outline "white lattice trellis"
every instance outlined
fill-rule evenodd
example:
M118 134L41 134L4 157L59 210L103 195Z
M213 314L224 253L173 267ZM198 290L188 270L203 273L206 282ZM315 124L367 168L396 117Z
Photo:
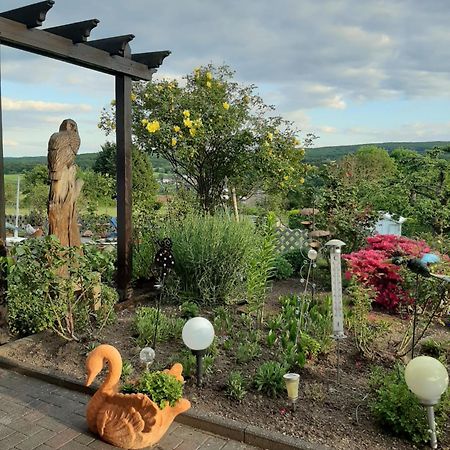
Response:
M276 231L277 235L277 251L282 254L302 247L304 243L307 238L307 232L304 230L296 229L292 229L284 227L277 227Z

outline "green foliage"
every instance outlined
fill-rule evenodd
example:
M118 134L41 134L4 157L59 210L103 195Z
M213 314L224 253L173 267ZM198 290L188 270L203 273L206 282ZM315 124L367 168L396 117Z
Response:
M196 374L196 358L194 354L188 349L185 348L177 354L171 359L173 363L179 362L183 367L183 374L184 378L189 378Z
M241 372L237 371L232 371L229 375L227 381L226 395L233 400L238 401L236 402L241 402L247 393L247 383Z
M259 228L259 233L255 235L256 240L253 244L253 250L250 255L247 267L246 280L246 287L247 301L249 305L248 312L256 314L256 322L259 327L261 325L264 317L264 309L269 277L273 270L275 257L276 243L276 237L275 230L276 218L273 213L269 213Z
M187 301L185 302L184 302L180 305L180 309L181 317L185 319L189 319L194 317L199 316L200 311L199 307L196 303Z
M91 270L89 259L80 254L79 249L71 247L62 247L53 235L40 239L30 239L16 246L12 252L16 262L10 267L8 278L8 323L11 331L16 334L26 335L49 329L68 340L77 339L81 333L88 333L97 327L101 328L115 317L113 307L117 300L117 293L107 286L99 284L99 274ZM102 303L100 309L93 310L96 286L101 286Z
M286 372L286 368L278 362L273 361L269 361L264 363L258 368L254 379L254 383L257 390L271 397L276 397L282 393L285 389L283 376Z
M139 307L136 311L133 327L137 335L136 341L139 346L142 347L152 344L157 323L157 309L153 307ZM181 332L184 325L184 320L179 318L170 317L161 312L159 314L159 321L156 338L157 342L165 342L171 339L179 339L181 336Z
M298 274L303 265L305 261L305 258L301 250L302 249L295 249L288 252L287 252L282 255L284 259L285 259L289 262L292 267L295 274Z
M125 382L127 382L133 373L134 371L134 369L130 361L126 361L125 359L122 364L121 380Z
M294 271L292 265L282 256L277 256L274 260L274 267L272 273L272 277L278 280L284 280L289 278L292 276Z
M298 367L303 367L307 360L315 358L320 354L328 352L331 345L331 327L332 323L331 306L331 299L327 297L322 299L317 299L313 301L309 298L292 295L280 298L282 311L268 322L269 331L266 339L269 346L277 348L282 356L282 360L288 369L294 369Z
M23 205L34 211L38 214L43 215L46 213L48 196L49 194L48 170L46 165L38 165L29 171L25 172L21 186L21 192L23 195Z
M261 348L260 344L256 341L245 341L238 344L236 351L236 360L238 364L244 364L261 356Z
M214 327L216 334L227 334L227 335L231 334L232 328L232 320L230 312L228 309L222 306L220 306L214 309Z
M425 355L433 357L440 360L446 366L447 359L450 355L450 341L444 342L439 342L431 338L421 342L421 353Z
M201 305L215 304L234 301L240 295L245 284L245 277L248 270L248 262L258 242L259 236L250 222L244 221L237 223L230 217L223 215L201 215L188 213L185 217L166 221L160 234L171 238L173 243L173 253L175 261L174 271L179 281L179 294L182 298L193 299Z
M373 415L383 428L387 429L394 434L404 437L416 444L426 443L429 439L428 427L425 410L416 397L408 388L404 378L404 369L401 365L397 365L393 370L386 373L385 369L377 367L373 370L370 380L372 392L372 397L369 406ZM448 390L442 397L440 403L435 409L437 429L445 425L450 410L450 396Z
M262 99L255 94L256 86L241 86L233 80L233 72L226 66L216 67L210 66L199 68L185 77L186 83L182 86L177 80L134 84L133 131L136 144L140 149L167 159L170 163L174 172L185 180L195 192L203 209L212 212L222 201L221 197L227 179L229 186L236 186L239 195L244 195L258 187L281 190L300 183L305 170L301 162L304 152L296 138L297 130L293 130L290 124L279 117L270 117L271 108L263 103ZM110 133L114 128L114 107L112 111L103 111L100 127Z
M170 374L157 371L158 372L143 372L136 386L137 391L145 394L162 409L167 405L174 406L178 400L182 397L183 383Z
M352 332L355 342L357 348L361 354L368 358L373 358L373 343L375 339L379 334L380 330L375 324L369 322L368 315L372 309L372 303L375 298L375 294L374 290L359 283L354 278L347 289L351 305L346 318L348 327Z
M100 274L101 278L104 283L112 284L113 283L115 271L116 253L115 251L110 251L105 249L101 249L94 245L82 245L83 254L87 261L87 265L91 268L92 272L96 272Z

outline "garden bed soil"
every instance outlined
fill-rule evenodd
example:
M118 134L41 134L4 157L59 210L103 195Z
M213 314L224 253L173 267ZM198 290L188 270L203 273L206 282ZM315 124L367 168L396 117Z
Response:
M184 394L198 410L254 425L340 450L357 449L383 450L392 449L402 450L414 448L409 442L386 435L374 421L368 407L368 379L373 361L367 361L359 356L350 337L340 343L340 380L337 380L336 350L332 351L320 360L308 364L301 372L299 399L295 413L290 409L285 398L271 399L251 390L240 404L230 399L225 394L226 379L231 371L237 369L250 378L262 361L274 359L269 350L263 350L263 357L238 368L233 355L220 348L214 362L213 373L205 377L203 388L197 388L194 379L186 380ZM51 369L79 381L85 381L85 358L93 342L66 342L51 333L44 333L37 339L24 341L22 345L2 349L3 356L41 368ZM128 308L118 311L118 319L115 324L106 328L96 337L95 342L112 344L118 348L124 360L129 360L136 369L140 370L138 354L140 350L133 338L132 322L136 305L131 304ZM406 322L380 312L375 312L371 315L373 320L383 320L390 323L389 332L380 339L379 356L375 364L388 366L393 360L393 350L400 341ZM174 355L183 348L182 339L156 345L157 358L152 368L157 369L169 366ZM277 309L277 295L299 290L298 280L288 281L277 284L269 299L269 309ZM428 334L439 340L448 340L448 330L437 325ZM439 438L442 448L450 448L450 427L448 423ZM136 297L141 302L152 306L155 301L145 294ZM164 310L167 315L178 313L178 308L165 306Z

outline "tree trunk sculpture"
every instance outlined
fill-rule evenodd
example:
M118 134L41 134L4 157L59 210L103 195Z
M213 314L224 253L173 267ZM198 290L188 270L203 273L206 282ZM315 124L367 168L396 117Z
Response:
M66 119L61 124L58 132L54 133L50 138L48 146L48 164L50 187L48 205L49 234L55 235L63 246L80 246L81 242L80 233L77 221L76 202L79 196L83 182L80 180L76 180L76 171L75 158L81 144L76 122L71 119Z

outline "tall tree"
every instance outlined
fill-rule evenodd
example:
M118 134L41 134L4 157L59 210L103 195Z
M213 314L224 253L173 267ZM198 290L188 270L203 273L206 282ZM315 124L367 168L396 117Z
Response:
M185 77L185 85L174 81L165 81L135 84L133 88L133 128L134 142L139 149L163 157L169 161L175 174L181 177L195 192L203 210L212 211L220 203L224 188L228 185L236 188L242 194L247 194L260 187L269 190L286 190L303 182L305 166L302 162L304 151L296 137L298 131L280 117L270 116L273 108L266 105L255 92L256 86L241 86L233 80L234 73L227 66L215 67L211 65L197 69ZM100 127L109 133L114 129L114 110L102 112Z

